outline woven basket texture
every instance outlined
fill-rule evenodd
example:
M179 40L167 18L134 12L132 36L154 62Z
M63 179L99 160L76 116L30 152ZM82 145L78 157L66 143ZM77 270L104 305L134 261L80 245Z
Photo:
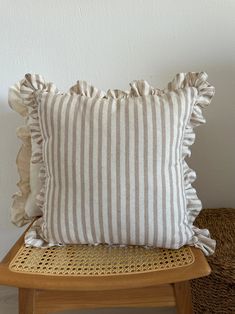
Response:
M192 286L192 295L194 311L195 314L235 314L235 209L229 209L222 208L218 209L204 209L197 218L195 224L201 228L209 228L211 235L217 242L217 244L215 253L207 258L213 272L208 276L203 278L192 280L191 284Z

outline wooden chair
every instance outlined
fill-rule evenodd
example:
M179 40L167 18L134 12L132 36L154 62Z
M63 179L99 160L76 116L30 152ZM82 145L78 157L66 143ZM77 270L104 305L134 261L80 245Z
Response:
M42 249L25 248L23 244L23 235L11 249L0 264L0 284L19 287L19 314L46 314L67 309L127 307L177 307L177 313L184 314L193 314L191 301L190 284L189 280L208 275L211 270L202 252L198 249L186 247L177 250L155 249L147 249L135 247L120 248L116 247L112 248L100 245L96 247L88 246L73 246Z

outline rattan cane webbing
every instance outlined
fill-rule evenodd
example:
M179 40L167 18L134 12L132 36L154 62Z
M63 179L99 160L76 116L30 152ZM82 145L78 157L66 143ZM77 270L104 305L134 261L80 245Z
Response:
M193 280L192 283L192 296L195 314L235 314L235 209L204 209L197 218L195 224L202 228L209 228L211 235L217 242L215 253L207 258L211 268L212 272L209 276Z
M163 270L171 269L191 265L194 261L194 255L189 247L184 247L178 250L174 250L150 248L145 248L137 246L132 246L124 247L101 245L96 246L82 245L67 245L69 246L47 248L49 249L28 248L22 246L12 261L9 266L10 270L14 272L49 275L70 276L92 276L115 275L139 273Z

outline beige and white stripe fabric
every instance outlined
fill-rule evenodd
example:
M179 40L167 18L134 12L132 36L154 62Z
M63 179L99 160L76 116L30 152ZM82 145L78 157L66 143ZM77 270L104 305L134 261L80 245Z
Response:
M75 243L90 244L106 243L112 245L139 245L172 248L178 248L186 244L198 246L207 254L213 253L215 243L209 236L208 231L195 228L192 223L201 209L201 204L191 183L195 180L195 174L187 165L184 158L190 155L190 146L195 140L194 127L205 122L202 113L202 107L209 103L214 93L214 88L208 85L206 73L180 73L163 91L152 87L145 81L134 81L131 85L130 91L126 92L116 90L105 93L80 80L67 94L48 90L48 86L40 75L27 75L25 80L21 85L21 94L25 104L29 109L31 119L30 123L32 140L38 144L32 154L32 160L39 163L42 188L37 198L37 203L43 214L26 236L25 243L37 247Z

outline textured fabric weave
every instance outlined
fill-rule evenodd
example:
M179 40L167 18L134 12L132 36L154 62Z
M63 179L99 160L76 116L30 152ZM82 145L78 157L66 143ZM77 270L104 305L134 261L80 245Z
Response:
M133 81L129 93L115 90L105 93L81 81L71 88L69 93L63 95L57 91L53 84L45 82L41 76L27 75L20 88L21 95L29 111L29 125L32 141L32 161L40 165L41 191L37 198L37 204L41 210L42 216L27 234L25 239L26 245L38 247L72 243L88 243L128 244L154 246L169 248L178 248L185 244L194 245L201 248L205 254L212 254L215 243L209 237L208 230L201 230L193 226L193 221L201 209L201 204L191 183L195 180L195 173L190 169L185 161L185 157L190 155L189 146L193 144L195 137L193 128L205 122L202 113L202 107L210 102L215 89L206 82L206 73L181 73L162 91L154 88L144 81Z
M172 92L161 97L155 96L146 96L135 98L127 98L123 100L91 98L64 94L66 95L43 94L39 112L44 144L43 156L45 161L47 176L45 203L46 238L51 242L58 243L89 243L134 244L176 248L181 246L192 237L192 231L187 228L187 223L181 209L186 207L184 194L183 175L180 162L184 127L189 118L195 99L196 89L190 88Z

